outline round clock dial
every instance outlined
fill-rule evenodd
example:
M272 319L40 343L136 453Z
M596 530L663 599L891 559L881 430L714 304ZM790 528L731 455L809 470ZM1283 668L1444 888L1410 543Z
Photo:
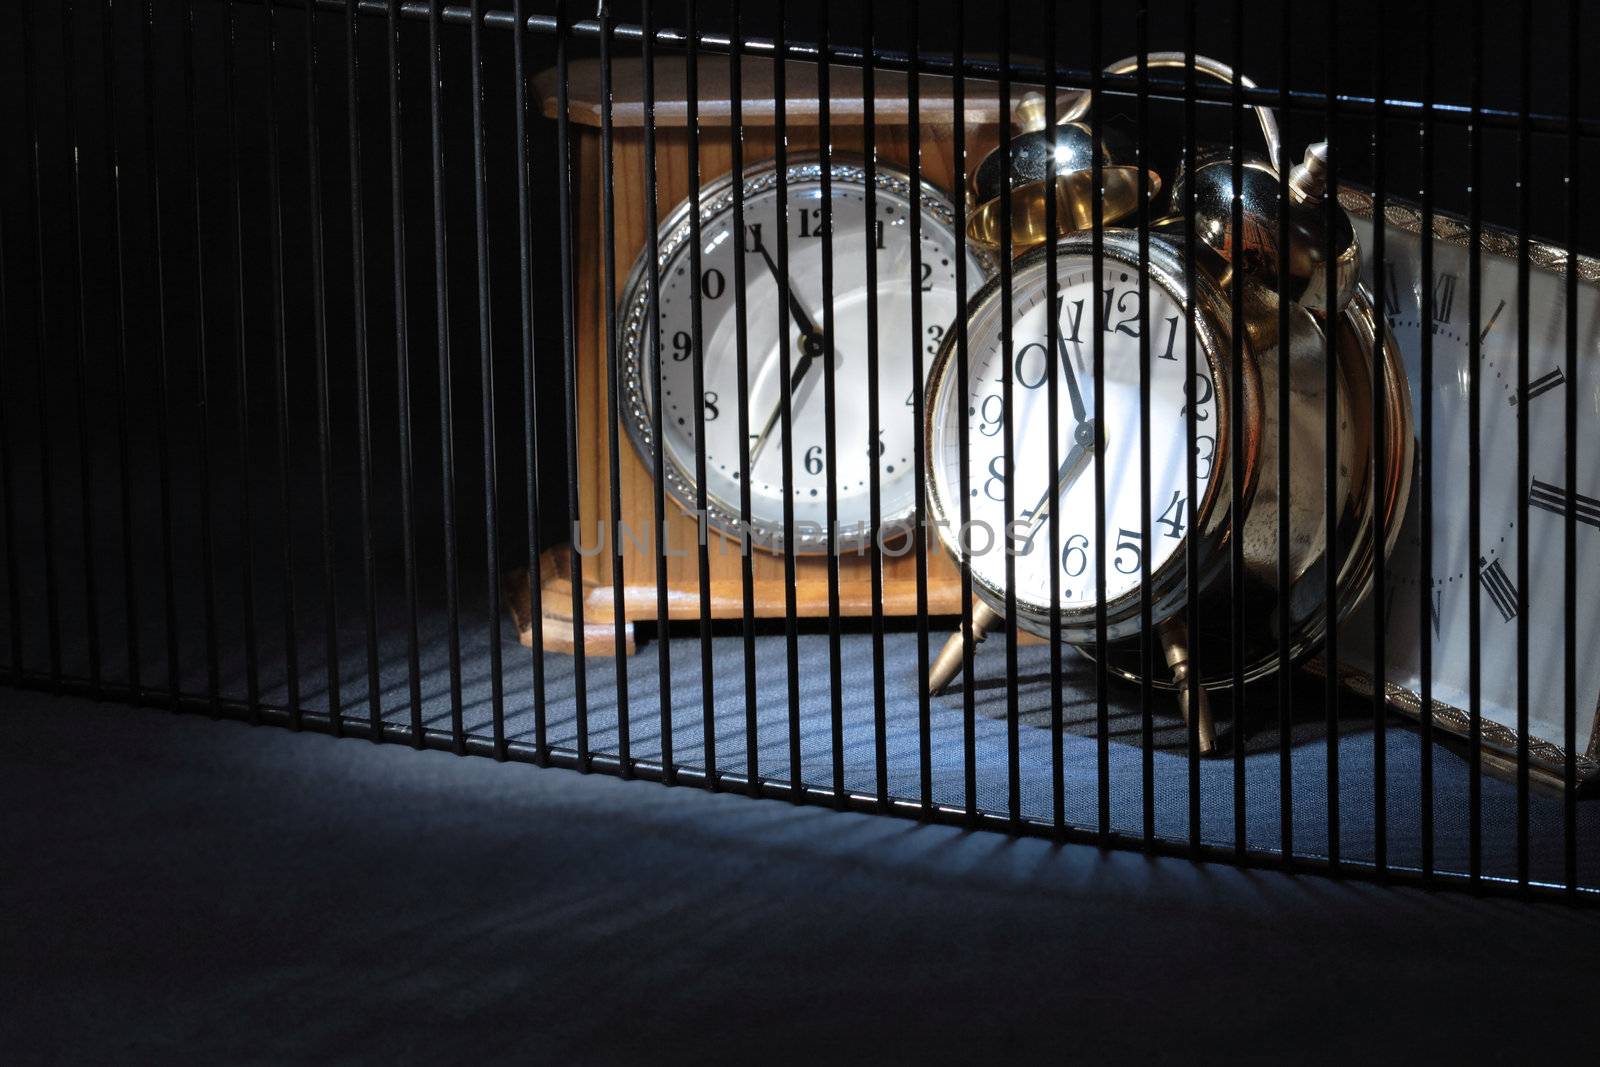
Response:
M1211 334L1202 329L1193 382L1186 381L1188 326L1176 278L1153 268L1143 316L1136 253L1108 244L1098 274L1088 253L1065 243L1057 254L1057 342L1052 353L1047 333L1050 300L1043 256L1020 260L1013 277L1011 323L1004 322L998 287L980 293L969 321L969 362L965 394L949 346L937 364L930 418L929 476L938 518L959 531L965 499L968 527L952 547L969 549L975 582L997 599L1004 596L1008 545L1015 556L1015 590L1020 612L1049 612L1051 571L1059 571L1059 602L1065 625L1081 624L1099 598L1097 558L1104 539L1104 597L1135 604L1145 561L1153 578L1182 569L1183 549L1189 530L1187 405L1196 403L1195 465L1202 523L1221 467L1226 412L1210 358ZM1150 457L1141 449L1141 330L1150 330ZM1007 440L1001 370L1009 359L1012 388L1011 537L1005 535ZM1094 301L1103 310L1104 392L1095 402ZM1051 466L1048 376L1052 362L1057 376L1056 467ZM1104 465L1105 526L1095 530L1095 459ZM1143 516L1140 473L1148 462L1151 478L1150 512ZM1059 512L1060 554L1051 549L1048 521L1050 508ZM1009 326L1009 352L1001 338Z
M648 260L636 264L622 298L621 378L626 426L648 469L655 470L654 409L659 402L666 489L684 508L695 509L697 452L705 453L707 522L715 529L776 552L784 547L784 495L792 490L796 552L826 551L829 484L837 498L836 544L841 551L866 543L874 529L897 530L911 522L915 489L914 354L929 362L957 312L958 256L967 255L968 278L975 289L986 275L987 261L962 249L949 202L926 185L915 199L905 174L879 164L869 219L866 171L858 164L834 162L829 171L831 203L824 205L822 163L807 160L787 167L785 200L780 203L776 168L754 167L743 176L744 232L736 232L732 178L712 183L700 191L700 262L697 276L691 253L690 202L683 203L661 227L659 281L659 350L651 327ZM868 377L869 254L876 254L877 382ZM831 237L831 334L826 330L823 264ZM832 360L834 448L829 456L825 373ZM786 355L790 404L787 480L782 406ZM920 213L918 278L913 281L912 212ZM738 327L741 310L745 321L747 377L740 376ZM877 441L869 441L869 402L875 387L879 412ZM878 464L880 499L875 524L870 493L872 464ZM741 485L748 464L749 522L741 514ZM743 258L744 293L735 293L735 257ZM693 314L699 300L702 344L696 353ZM921 300L920 336L913 336L913 300ZM787 241L787 280L780 271L779 242ZM740 393L748 400L748 424L739 426ZM695 389L695 357L701 362L703 388Z

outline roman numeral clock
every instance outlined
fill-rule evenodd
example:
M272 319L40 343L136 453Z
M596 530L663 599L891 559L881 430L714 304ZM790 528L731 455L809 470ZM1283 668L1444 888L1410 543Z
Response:
M1404 360L1418 418L1424 387L1432 399L1432 530L1422 530L1419 493L1414 491L1389 571L1384 677L1390 703L1413 716L1421 712L1421 648L1430 642L1434 725L1450 733L1469 735L1473 664L1476 658L1485 767L1512 772L1519 743L1519 630L1527 629L1526 736L1534 778L1555 786L1563 780L1566 755L1567 532L1569 516L1575 532L1576 654L1575 748L1579 786L1600 784L1600 522L1600 261L1577 256L1576 350L1567 345L1567 250L1530 241L1527 381L1519 391L1518 240L1515 233L1486 226L1481 229L1478 359L1479 541L1473 554L1468 486L1471 445L1470 229L1466 220L1435 212L1430 300L1424 300L1422 212L1409 202L1386 200L1385 311ZM1340 657L1345 680L1370 693L1372 610L1368 606L1354 619ZM1364 190L1343 187L1340 200L1353 217L1364 248L1371 248L1374 201ZM1568 486L1567 402L1576 401L1576 483ZM1526 514L1528 553L1526 583L1519 586L1519 519ZM1433 338L1433 380L1422 382L1421 351L1424 331ZM1528 425L1527 477L1518 470L1519 419ZM1432 546L1431 574L1422 573L1421 545L1427 535ZM1473 575L1479 600L1477 643L1472 634ZM1421 598L1427 598L1427 633L1423 632Z
M717 55L697 59L697 153L689 129L687 64L681 56L661 56L654 64L655 205L649 205L644 67L637 59L613 62L611 90L614 291L606 288L601 67L591 60L571 63L566 102L573 142L578 557L582 631L575 626L573 545L559 545L507 582L508 601L525 645L538 624L548 651L612 651L620 612L624 644L632 650L635 622L659 619L658 567L665 549L665 611L670 620L701 617L700 542L706 541L706 593L713 618L743 617L747 554L756 616L827 616L835 594L840 615L867 615L874 609L871 542L883 545L881 611L890 617L918 612L916 515L919 376L958 313L958 274L976 292L993 264L986 252L966 247L950 191L962 189L950 81L927 76L919 80L916 134L905 75L878 71L869 109L860 69L832 67L825 99L819 100L817 64L786 64L781 163L773 62L743 56L741 79L743 172L735 175L729 61ZM995 85L972 80L965 88L965 151L979 159L998 143ZM942 615L961 611L959 577L947 556L929 550L925 610ZM548 70L538 82L545 115L559 114L558 72ZM832 591L827 568L831 489L839 582ZM831 122L827 159L819 154L823 105ZM867 167L864 115L873 117L873 166ZM922 180L913 188L913 155Z

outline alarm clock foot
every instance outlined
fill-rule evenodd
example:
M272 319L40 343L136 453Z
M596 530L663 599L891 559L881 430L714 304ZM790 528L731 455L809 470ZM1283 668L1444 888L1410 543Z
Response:
M1186 725L1196 716L1199 754L1208 755L1215 750L1215 734L1207 693L1203 686L1197 687L1197 707L1191 708L1189 639L1186 627L1177 618L1169 618L1158 627L1167 663L1172 672L1173 682L1178 691L1179 702Z
M964 658L963 624L947 641L929 669L928 686L930 694L937 694L943 691L962 669ZM971 622L973 645L983 642L991 630L1003 620L1002 616L980 600L974 600Z

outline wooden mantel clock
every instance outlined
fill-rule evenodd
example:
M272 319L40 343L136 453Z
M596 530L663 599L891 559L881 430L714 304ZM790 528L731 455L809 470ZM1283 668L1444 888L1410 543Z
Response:
M873 102L875 158L874 197L866 196L862 81L859 69L831 67L829 92L834 404L834 470L827 469L824 387L822 192L817 65L790 62L785 69L785 203L779 204L772 60L745 57L742 66L743 176L733 176L729 65L723 56L698 59L700 262L696 278L690 249L691 159L684 60L664 57L654 63L660 344L659 384L652 350L642 64L617 60L612 67L615 292L604 292L600 67L592 61L569 65L568 106L574 133L576 393L584 645L590 653L615 650L612 546L596 551L602 531L621 529L623 631L631 651L635 622L657 620L655 473L659 448L666 500L664 533L670 618L700 617L696 459L704 454L711 613L720 619L743 616L742 536L752 545L755 614L769 618L787 613L783 513L786 482L793 491L796 608L801 616L827 615L826 499L830 476L836 489L841 614L871 614L870 553L855 551L870 529L870 467L879 464L879 529L912 531L916 481L913 352L920 345L925 366L957 315L957 262L966 257L968 292L976 292L992 265L961 238L951 197L962 195L950 80L926 76L919 81L920 196L910 188L911 116L905 76L879 73ZM546 550L531 572L541 584L542 620L532 619L529 578L519 573L508 581L509 602L524 644L541 621L545 649L573 651L579 642L572 620L571 544ZM966 158L981 159L998 141L998 98L993 83L970 81L964 88ZM880 440L868 442L867 286L868 242L876 249ZM916 553L882 556L884 615L916 612ZM605 300L617 307L619 514L613 517ZM960 612L959 577L948 557L929 547L928 602L931 614ZM747 379L737 373L735 260L744 257ZM691 313L697 289L702 319L703 390L694 390ZM789 345L790 439L784 448L779 410L782 345ZM547 71L538 84L546 116L557 115L556 72ZM734 232L735 181L744 190L744 234ZM786 227L788 288L782 284L775 247ZM741 436L737 408L741 387L748 397L747 437ZM741 468L747 470L751 509L746 523L741 508ZM912 279L912 229L920 229L918 278ZM913 336L913 300L921 300L920 336ZM780 337L786 307L789 337Z

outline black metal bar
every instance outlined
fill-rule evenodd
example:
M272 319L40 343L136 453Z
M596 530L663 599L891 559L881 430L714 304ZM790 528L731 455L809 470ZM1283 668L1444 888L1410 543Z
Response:
M267 45L265 108L267 135L268 207L270 238L272 328L274 367L277 460L279 477L277 504L282 554L283 626L286 697L291 729L302 728L293 534L292 490L285 284L281 150L277 106L278 43L275 5L269 0L263 8ZM176 692L175 645L171 587L170 512L165 471L165 374L162 370L161 414L158 421L163 473L163 539L169 627L169 674ZM158 324L158 351L164 351L164 314L161 310L159 237L157 245ZM159 236L159 190L152 178L153 227ZM155 170L153 107L149 110L152 175ZM145 73L148 93L153 77L147 40ZM420 729L420 715L413 722ZM157 358L164 368L164 355Z
M1421 458L1416 467L1414 490L1419 499L1419 611L1418 615L1420 695L1420 809L1421 865L1425 880L1432 878L1435 860L1433 730L1433 648L1432 629L1434 465L1433 406L1434 350L1432 329L1420 329L1418 427ZM1421 287L1421 322L1433 322L1433 198L1435 177L1434 130L1429 122L1419 124L1422 180L1420 257ZM1436 52L1433 31L1436 13L1433 0L1428 0L1425 11L1423 54L1423 102L1431 101L1435 90Z
M741 446L739 454L740 514L742 529L748 530L751 519L748 301L745 257L741 252L734 260L736 374L738 378L737 415ZM756 665L753 557L747 538L741 537L740 546L745 714L746 779L752 796L759 791L758 691ZM736 46L729 52L729 88L731 137L731 173L734 177L733 224L740 241L745 238L744 142L742 49ZM731 0L731 18L735 43L743 37L743 8L741 0Z
M232 223L231 235L234 279L234 340L236 365L235 408L240 455L238 517L239 521L241 601L246 678L246 704L255 708L259 703L259 664L255 602L254 553L254 511L251 504L253 457L250 430L250 407L243 210L238 129L236 72L237 28L234 6L227 8L227 40L224 52L225 103L227 115L227 146ZM128 627L130 638L136 628L131 606L133 590L131 572L127 579L130 608ZM127 444L125 440L120 443L126 465ZM126 547L131 556L131 531ZM108 129L115 128L108 114ZM125 494L127 478L124 469L123 482ZM106 1L109 16L111 0ZM119 320L119 336L123 328Z
M47 288L45 216L43 205L41 143L38 119L41 88L34 65L34 5L24 4L22 26L25 136L30 144L29 191L34 217L36 320L35 341L39 354L49 350L49 312ZM43 541L43 574L45 598L45 621L51 678L56 684L63 680L56 548L53 463L48 405L48 359L36 359L36 404L39 415L40 522ZM176 671L173 667L173 685L176 689Z
M803 800L801 733L796 580L791 391L791 356L786 342L792 328L789 302L779 297L779 357L780 379L779 402L784 499L783 510L783 553L785 577L787 697L790 796L797 804ZM779 240L777 261L780 285L784 292L790 292L786 107L786 66L782 60L773 61L775 166ZM787 12L784 0L778 0L775 13L780 55L785 51L780 45L787 32Z
M1231 675L1231 737L1233 781L1233 830L1235 855L1242 855L1246 845L1247 829L1246 816L1245 741L1244 581L1245 577L1244 536L1244 422L1241 411L1244 385L1244 315L1243 270L1230 271L1230 345L1229 394L1235 404L1230 421L1230 460L1231 464L1229 521L1230 535L1229 596ZM1234 99L1230 151L1232 196L1230 226L1236 249L1244 242L1243 166L1244 104L1240 80L1233 79ZM1234 0L1232 16L1232 49L1234 70L1244 71L1244 0Z
M920 71L916 62L921 42L920 5L912 4L907 13L912 62L907 71L908 139L908 174L914 204L908 218L910 257L909 283L911 316L912 392L914 491L914 537L916 565L916 666L918 710L919 806L925 814L933 810L932 784L931 697L928 685L930 662L928 615L928 543L925 442L922 430L926 405L923 304L920 286L922 255L922 141Z
M671 667L668 631L669 615L667 521L665 498L665 453L663 404L664 380L661 363L660 275L654 43L648 29L652 20L652 4L647 0L641 6L641 19L647 31L643 39L644 145L648 298L651 378L654 396L651 437L655 445L654 472L655 571L657 595L657 634L662 760L670 784L676 772L673 741ZM560 75L561 86L566 87L568 73L563 65ZM576 566L573 579L575 601L579 583ZM568 303L569 315L576 309ZM574 467L573 482L578 481Z
M112 256L117 290L113 312L116 350L114 381L116 396L115 428L118 451L119 528L123 570L124 632L129 688L137 700L142 688L141 679L137 568L134 556L134 525L128 384L129 380L126 257L121 178L122 156L116 105L116 34L114 30L114 0L104 0L102 23L102 70L103 112L107 145L107 181L110 195ZM249 704L258 699L253 627L247 626L246 635ZM0 427L0 450L5 452L5 479L6 523L11 523L10 454ZM11 596L17 595L13 542L8 524L6 538ZM21 647L16 611L12 614L14 650ZM232 68L232 23L230 10L230 47L227 55L230 80ZM230 95L230 123L234 114ZM21 666L19 654L13 660ZM249 583L245 590L248 603Z
M1373 630L1371 636L1372 671L1374 864L1380 874L1387 869L1387 750L1386 717L1387 584L1387 570L1381 546L1373 566L1372 589ZM1386 496L1386 406L1385 371L1387 340L1383 304L1389 265L1386 259L1386 226L1374 223L1373 230L1373 289L1379 303L1374 315L1377 324L1372 361L1371 421L1370 434L1371 505L1379 547L1384 543L1387 531L1382 527ZM1386 219L1386 146L1385 114L1381 106L1374 114L1371 130L1374 220ZM1387 35L1379 29L1370 36L1374 44L1375 98L1385 98Z
M1014 480L1016 463L1014 365L1015 356L1012 254L1012 177L1009 163L1012 153L1010 82L1009 78L1011 43L1010 25L1012 13L1010 0L1002 0L999 9L998 150L1002 159L1009 161L1002 174L999 217L1000 243L1000 380L1004 426L1002 480L1003 536L1009 536L1015 516ZM1008 635L1005 648L1006 705L1007 815L1013 823L1021 820L1020 775L1020 743L1017 698L1018 682L1017 631ZM1005 577L1004 618L1013 621L1017 618L1016 577L1016 555L1005 549L1004 573Z
M837 537L838 513L835 346L832 155L830 66L824 57L829 36L828 4L817 4L818 35L820 43L817 73L818 130L821 165L822 256L821 261L822 302L824 419L826 550L830 700L830 746L834 795L844 796L842 647L840 627L840 581Z
M1482 159L1481 131L1475 123L1468 131L1469 173L1469 251L1468 274L1469 302L1468 421L1468 504L1469 544L1468 563L1470 672L1469 677L1469 875L1475 887L1481 883L1482 861L1481 767L1482 763L1481 659L1480 655L1481 619L1479 562L1481 547L1481 473L1480 469L1481 375L1481 193ZM1470 94L1475 113L1481 106L1483 58L1481 35L1483 19L1482 0L1472 0L1471 18L1473 49L1470 70Z
M1517 879L1524 886L1529 880L1530 809L1529 804L1530 767L1529 732L1529 620L1532 592L1529 576L1528 497L1525 489L1529 484L1529 421L1526 401L1517 406L1516 583L1523 601L1516 619L1516 711L1517 733L1516 769ZM1532 0L1520 3L1520 84L1523 118L1518 137L1517 363L1516 372L1516 396L1525 401L1528 395L1529 359L1529 229L1531 221L1531 134L1527 118L1532 105Z
M61 7L61 37L63 70L64 136L68 153L72 239L70 262L75 330L72 366L75 426L77 439L80 509L79 535L81 548L88 664L92 689L99 690L103 672L99 620L98 575L94 512L94 481L89 430L87 362L88 335L88 298L86 293L82 191L82 148L78 138L76 52L73 39L74 21L72 0L63 0Z
M1097 448L1093 454L1096 594L1095 615L1095 689L1096 717L1097 824L1101 839L1107 839L1111 832L1110 751L1108 643L1106 599L1106 475L1104 450ZM1089 50L1093 75L1092 84L1091 135L1096 146L1103 142L1103 99L1099 93L1102 82L1104 17L1102 0L1092 0L1089 19ZM1094 418L1097 429L1104 425L1106 307L1100 299L1092 299ZM1098 193L1093 197L1092 220L1091 274L1095 294L1102 288L1104 264L1104 197ZM1091 160L1091 189L1103 189L1104 159L1097 149Z
M5 253L4 220L0 215L0 532L4 536L7 589L7 630L12 672L21 672L24 667L20 629L21 612L14 515L15 499L13 494L15 462L5 401L10 394L7 389L9 362L16 349L10 330L9 302ZM130 678L130 691L137 694L139 690L136 672Z
M1290 301L1280 298L1277 305L1278 367L1277 413L1278 453L1277 589L1289 590L1294 577L1292 525L1293 486L1291 450L1292 347L1287 340L1290 336ZM1277 637L1277 670L1279 805L1279 851L1285 870L1294 866L1294 778L1292 758L1293 673L1290 669L1292 617L1289 612L1281 612ZM1280 6L1280 100L1286 102L1288 78L1291 67L1292 5ZM1278 293L1288 293L1291 238L1290 212L1281 212L1276 237L1278 245ZM1288 159L1280 149L1280 157L1272 161L1278 170L1279 205L1291 204ZM1290 144L1288 126L1289 112L1279 103L1282 141Z
M1328 862L1332 872L1339 872L1341 855L1338 709L1340 700L1338 642L1338 497L1339 463L1337 405L1340 377L1338 371L1338 323L1331 320L1325 328L1324 367L1324 590L1325 624L1324 654L1327 665L1325 688L1325 747ZM1336 166L1339 160L1337 100L1339 6L1329 4L1326 31L1326 131L1328 178L1324 200L1327 238L1324 247L1324 262L1332 262L1332 236L1335 232L1338 211ZM1326 305L1330 308L1338 306L1336 271L1327 271Z
M960 626L963 637L962 694L964 804L969 823L978 820L976 754L973 610L973 582L970 552L963 547L960 560L962 617ZM965 74L963 62L967 10L965 0L956 0L955 11L957 65L952 84L953 151L954 177L963 182L966 174ZM971 519L970 420L963 418L957 420L958 436L961 529L967 529ZM969 397L969 343L966 315L958 313L955 322L958 395ZM966 309L968 299L967 256L955 255L957 308ZM966 239L966 197L957 194L954 199L957 242Z
M346 81L350 183L353 342L356 383L359 520L361 541L368 715L373 724L382 722L381 687L378 653L377 570L373 535L371 395L368 332L366 250L360 103L358 19L352 9L346 20Z
M628 631L622 539L619 525L622 508L620 462L620 386L616 300L615 193L612 38L608 32L600 36L599 55L601 86L601 135L602 225L604 236L601 249L606 356L608 382L607 397L610 530L618 735L618 754L624 768L631 758L631 734L628 669ZM608 3L601 7L601 20L609 26L612 17ZM537 560L537 549L530 547L531 558ZM543 676L542 652L539 656L539 670ZM525 284L525 302L532 296ZM530 500L538 488L530 486ZM534 575L533 587L537 591L539 582Z
M11 395L8 376L10 362L17 348L11 332L10 306L5 254L4 218L0 214L0 533L4 536L7 589L7 629L11 671L15 673L24 670L18 560L15 532L15 458L5 400ZM137 673L130 674L130 693L139 694Z
M492 729L497 759L505 759L506 744L501 626L498 479L494 385L492 282L488 224L488 178L481 28L480 0L473 0L474 19L469 30L476 259L484 493L486 576L486 601L488 613Z
M1062 672L1063 656L1061 625L1061 507L1051 506L1047 518L1051 562L1049 567L1050 627L1051 823L1058 831L1066 828L1065 790L1064 711ZM1046 29L1048 60L1045 87L1045 116L1047 129L1055 129L1060 118L1055 70L1059 60L1059 4L1047 4ZM1061 461L1059 435L1056 429L1061 422L1059 359L1047 359L1047 394L1048 454L1047 471L1059 471ZM1059 260L1055 254L1046 257L1046 306L1053 311L1046 315L1046 347L1051 354L1060 351L1060 317L1053 313L1060 295ZM1045 232L1054 238L1059 224L1057 197L1045 196ZM1052 151L1047 161L1047 179L1052 191L1058 183L1058 159ZM1141 172L1144 134L1140 129Z
M305 9L306 56L305 75L308 167L309 177L308 203L311 237L311 264L316 374L318 467L320 488L319 521L322 538L323 581L329 715L337 736L343 727L337 615L336 544L333 514L332 425L327 336L326 283L317 82L317 30L313 6Z
M1565 277L1565 326L1567 367L1571 368L1564 406L1566 505L1564 532L1563 615L1564 619L1563 810L1563 868L1569 899L1576 899L1578 891L1577 808L1577 600L1576 488L1578 479L1578 325L1577 252L1581 174L1580 143L1575 123L1579 105L1583 50L1580 5L1574 0L1568 5L1568 108L1574 124L1567 137L1566 214L1567 259Z
M198 125L196 114L194 54L194 2L187 0L183 25L183 85L185 125L191 183L191 208L195 240L194 304L198 417L193 420L198 433L196 456L198 467L202 585L207 698L214 710L220 699L220 655L217 624L218 602L213 521L209 400L210 386L209 352L205 307L206 260L204 253L206 227L203 214ZM319 217L313 225L321 226Z
M890 801L888 782L886 656L883 602L883 558L879 533L881 518L881 466L876 455L881 423L877 242L872 238L877 221L877 152L874 107L876 96L876 67L870 64L863 69L862 82L865 189L866 308L867 324L868 453L872 457L869 469L869 524L871 539L868 549L872 601L871 614L871 635L873 654L873 717L876 793L882 806L887 807ZM865 51L872 53L876 48L875 8L872 0L862 0ZM910 213L920 215L920 188L912 184ZM913 383L913 391L920 385L920 376ZM920 343L920 334L913 333L913 339Z
M1186 683L1190 712L1186 726L1187 746L1188 851L1197 852L1201 842L1201 778L1199 760L1200 733L1201 669L1196 652L1200 627L1200 612L1197 596L1201 579L1199 542L1192 532L1198 529L1198 402L1186 404L1186 469L1187 527L1192 533L1185 541L1185 629L1190 637L1190 662ZM1182 208L1184 219L1184 277L1186 298L1185 377L1186 389L1192 396L1197 373L1196 288L1195 182L1185 182ZM1197 162L1196 121L1196 75L1197 1L1187 0L1184 31L1185 74L1183 172L1193 176Z
M435 304L440 425L442 517L451 729L456 755L466 754L463 716L458 565L449 292L448 243L446 204L441 21L438 7L430 7L428 50L432 171ZM582 657L574 664L581 680Z
M392 225L397 409L400 489L400 522L407 645L406 650L409 717L415 734L421 736L422 713L416 537L415 476L412 415L410 334L407 257L400 47L400 25L397 0L390 0L386 32L391 212ZM540 664L535 667L536 693L541 682ZM520 58L522 48L522 35L517 35L515 47ZM525 167L519 185L525 187Z
M1150 413L1152 398L1152 372L1149 317L1150 209L1149 169L1147 163L1149 119L1148 94L1139 95L1136 118L1137 124L1139 296L1140 494L1140 539L1145 548L1140 554L1139 704L1140 708L1141 830L1146 848L1155 838L1153 679L1155 664L1153 640L1155 624L1151 594L1152 494L1152 439ZM1149 0L1141 0L1136 14L1137 72L1142 81L1148 83ZM1054 196L1046 201L1054 208ZM1056 425L1053 412L1049 424Z
M565 442L568 518L575 533L581 531L581 517L576 407L577 391L575 242L573 231L571 133L569 90L569 30L566 0L556 0L557 108L557 156L562 325L563 397L566 431ZM582 560L574 545L570 562L575 718L580 769L586 772L590 760L586 664L587 634L584 619ZM650 198L651 223L648 234L651 250L652 302L657 291L653 183ZM661 679L664 707L669 698L670 678L664 670ZM664 763L670 767L670 734L664 740ZM661 479L657 469L658 537L660 533L659 498ZM658 321L652 305L652 327L658 331ZM658 356L652 366L659 364L659 337L653 346ZM653 147L651 128L646 126L647 143ZM663 662L666 656L664 632L661 636ZM648 103L650 69L647 65L647 99ZM660 442L659 425L654 439Z
M699 595L699 620L703 762L706 788L715 790L717 778L715 698L709 551L708 535L702 524L696 536ZM689 156L690 220L690 250L691 272L696 281L702 277L703 247L701 213L701 144L699 114L699 66L695 29L697 12L695 0L686 0L687 43L685 57L685 89L688 112L687 131ZM695 393L696 475L696 508L703 515L707 507L707 454L705 446L704 321L704 295L699 283L690 289L693 388Z

